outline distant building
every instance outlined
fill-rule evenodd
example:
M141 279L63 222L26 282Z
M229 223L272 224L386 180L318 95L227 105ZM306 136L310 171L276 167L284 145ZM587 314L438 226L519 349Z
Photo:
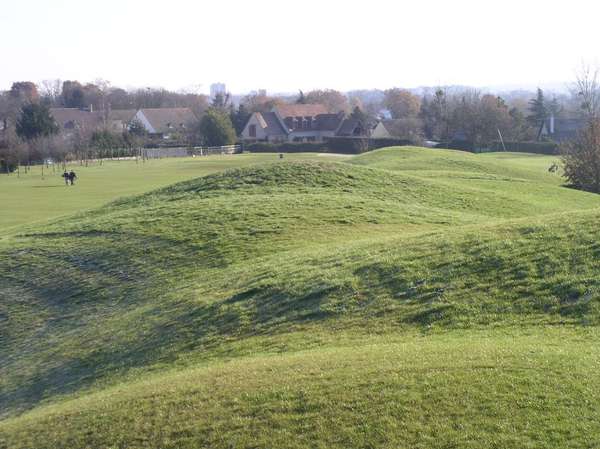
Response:
M225 95L226 93L226 85L223 83L212 83L210 87L210 98L214 98L218 95Z
M423 125L422 120L415 118L407 118L405 119L387 119L379 121L379 122L372 131L371 137L376 138L382 138L413 139L418 135L418 130L422 129Z
M105 118L105 126L109 131L117 133L121 133L127 130L130 123L136 114L137 110L133 109L129 109L125 110L110 110Z
M553 140L558 143L560 143L571 140L577 137L578 133L584 128L586 123L584 119L578 118L557 118L550 116L541 127L539 132L538 139L544 138Z
M133 120L139 121L146 130L150 136L168 139L189 129L197 119L194 113L188 108L160 108L154 109L95 111L73 108L51 108L50 112L59 128L59 133L64 137L69 137L78 134L89 135L95 131L104 129L116 133L121 133L127 130Z
M91 111L87 109L69 108L50 108L50 113L58 126L60 134L66 137L72 136L78 133L81 135L94 133L94 131L103 127L104 123L103 114L98 111Z
M125 131L136 113L135 109L127 110L111 110L106 113L103 111L92 111L88 109L68 108L50 108L50 114L54 119L59 128L59 132L66 136L72 135L76 132L86 133L90 133L100 129L106 129L112 132L119 133Z
M368 130L360 124L358 120L347 119L344 112L329 113L323 104L288 104L275 106L271 111L266 113L258 112L253 113L249 119L241 134L242 141L257 141L280 142L288 141L297 142L314 142L321 141L326 138L343 136L352 137L366 136Z
M174 135L188 131L197 119L191 108L148 108L138 110L132 118L142 124L150 136L166 139L171 139Z

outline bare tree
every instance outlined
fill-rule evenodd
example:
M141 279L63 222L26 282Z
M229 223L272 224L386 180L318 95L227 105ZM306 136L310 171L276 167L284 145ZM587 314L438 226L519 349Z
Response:
M578 134L577 138L563 146L563 153L564 175L569 181L573 187L591 192L600 193L600 122L597 120L590 120L588 126Z
M39 88L42 99L50 105L54 107L60 105L61 100L62 84L61 80L57 79L52 80L45 80L41 82Z
M573 95L579 98L581 110L585 118L591 121L600 118L600 68L596 67L593 68L585 63L583 63L576 73L576 80L572 88Z
M586 127L579 132L577 138L562 147L563 155L564 175L574 187L600 194L600 81L599 77L600 73L598 68L593 68L583 63L577 74L573 89L574 95L579 99L582 113L586 121Z

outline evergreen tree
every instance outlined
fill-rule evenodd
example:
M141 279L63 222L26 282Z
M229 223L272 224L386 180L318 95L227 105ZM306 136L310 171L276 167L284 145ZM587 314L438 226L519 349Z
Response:
M307 102L306 98L302 90L299 90L299 95L296 101L296 104L306 104Z
M548 108L548 114L553 116L555 117L559 116L562 111L562 108L556 97L553 97L553 98L548 105L547 110Z
M218 109L226 112L229 107L231 99L229 93L224 94L222 93L217 93L211 103L211 107L215 109Z
M358 120L361 124L366 125L368 121L369 117L368 116L365 112L361 110L359 106L355 106L351 114L350 113L350 118Z
M135 119L130 122L130 123L128 127L128 132L133 135L138 137L142 137L146 136L147 132L146 128L144 126L139 120Z
M230 118L235 130L237 135L241 134L243 130L251 115L246 106L242 102L236 111L232 104L230 111Z
M42 137L49 137L58 133L59 129L46 104L31 103L24 106L22 109L21 115L17 121L16 126L16 132L18 136L24 140L30 141Z
M220 110L215 108L210 108L199 123L199 130L202 136L204 144L208 146L222 146L235 144L236 140L236 132L230 119L229 115Z
M548 117L548 106L547 106L543 91L542 89L538 88L536 98L530 100L529 105L529 109L530 113L527 119L538 129L537 134L537 138L540 138L542 129L545 122Z

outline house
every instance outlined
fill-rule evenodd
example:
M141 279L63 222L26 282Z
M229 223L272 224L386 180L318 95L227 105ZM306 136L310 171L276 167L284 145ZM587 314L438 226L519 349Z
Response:
M371 138L385 138L408 139L412 140L416 138L420 135L423 125L421 120L416 118L408 118L404 119L399 119L381 120L375 127L371 133Z
M342 123L336 133L336 137L360 137L371 136L372 132L372 125L369 123L364 123L360 120L355 118L346 118Z
M539 129L538 141L542 138L550 139L558 143L560 143L571 140L577 137L577 135L585 126L585 120L581 118L557 118L550 116Z
M65 136L71 136L77 133L84 134L89 134L102 127L104 122L103 115L100 111L91 111L86 109L70 108L50 108L50 114L54 119L59 128L59 133Z
M190 108L146 108L144 109L139 109L135 114L132 119L138 121L145 128L149 135L160 138L167 139L171 138L177 134L184 132L192 127L193 123L198 119Z
M273 107L270 112L256 112L251 115L241 134L241 139L247 141L257 141L280 142L288 141L295 142L312 142L321 141L327 138L339 136L359 136L367 130L357 122L346 118L344 112L332 113L328 112L324 105L317 104L287 104Z
M121 133L127 130L129 125L133 119L137 111L138 110L132 109L128 109L126 110L111 110L106 114L105 121L105 125L106 129L112 132L117 133Z

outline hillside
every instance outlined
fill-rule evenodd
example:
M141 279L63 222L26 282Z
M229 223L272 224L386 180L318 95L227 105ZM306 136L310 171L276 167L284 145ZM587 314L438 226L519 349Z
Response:
M600 322L600 197L562 187L558 177L547 173L549 158L508 154L483 156L451 151L405 148L380 150L342 162L297 161L239 168L189 180L41 226L32 226L0 243L0 448L39 447L482 447L593 447L600 439L600 414L597 336Z
M66 187L61 176L62 172L59 166L47 167L42 171L40 166L32 166L28 172L22 170L9 176L0 175L0 202L2 209L0 216L0 240L6 232L18 232L23 226L35 223L40 224L49 220L72 215L78 211L94 209L118 198L139 194L185 180L236 167L279 162L276 154L244 154L242 155L220 155L199 157L154 159L145 161L125 160L107 160L83 164L73 163L66 168L72 169L77 173L78 179L74 188ZM286 160L297 160L314 159L315 155L303 154L291 154L286 156ZM318 159L328 159L320 155ZM334 155L331 159L340 159Z

